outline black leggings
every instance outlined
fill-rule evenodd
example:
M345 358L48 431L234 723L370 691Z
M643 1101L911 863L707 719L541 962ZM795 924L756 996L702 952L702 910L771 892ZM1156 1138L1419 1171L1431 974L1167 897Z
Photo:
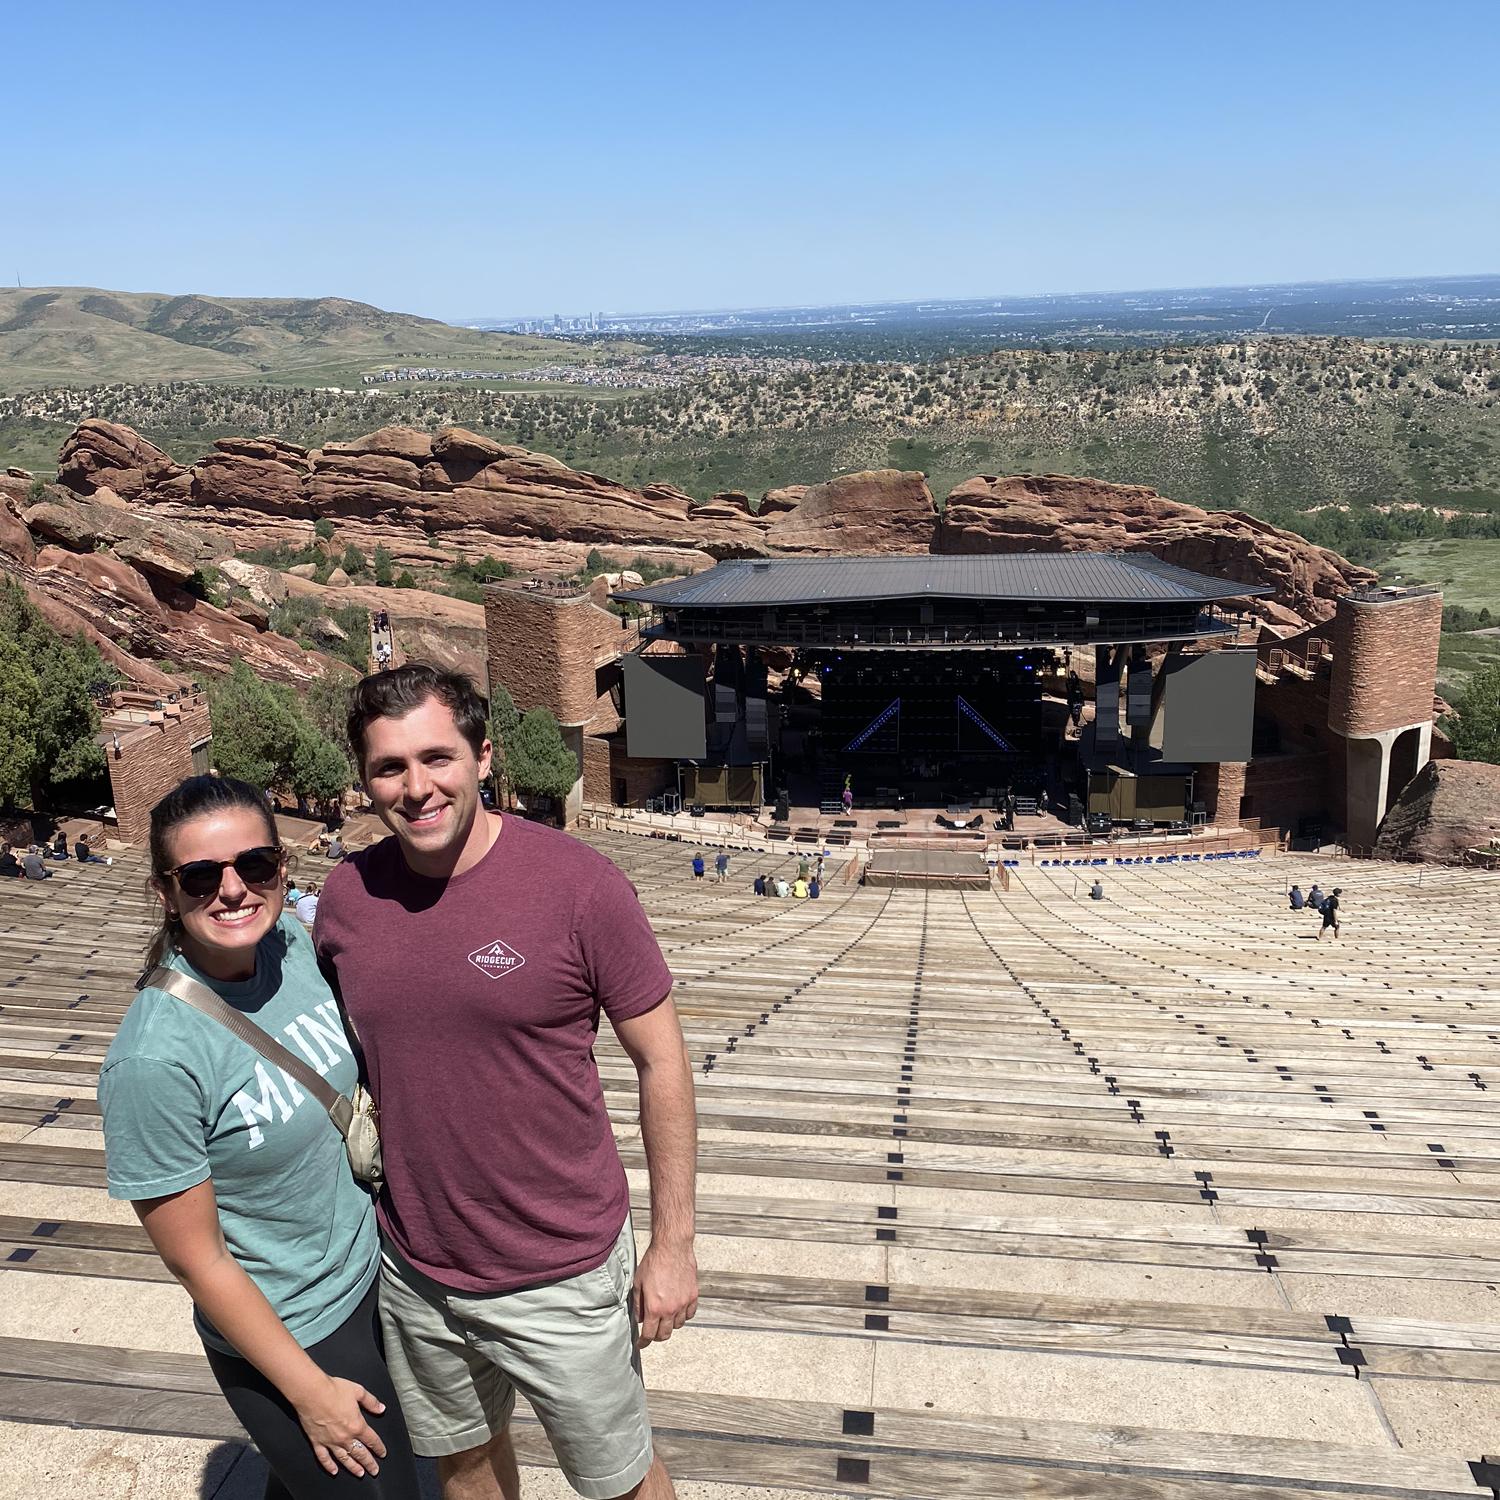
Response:
M358 1478L342 1469L334 1476L322 1468L291 1404L252 1364L242 1358L207 1348L208 1363L230 1406L271 1468L265 1500L418 1500L419 1491L414 1458L400 1406L387 1370L377 1315L377 1283L372 1286L351 1317L332 1334L307 1348L307 1353L325 1372L360 1384L386 1404L383 1415L365 1414L387 1448L378 1476Z

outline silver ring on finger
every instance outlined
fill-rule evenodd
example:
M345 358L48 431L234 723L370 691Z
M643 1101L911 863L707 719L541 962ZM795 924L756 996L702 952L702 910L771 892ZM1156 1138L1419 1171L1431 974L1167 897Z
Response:
M360 1440L352 1440L348 1446L351 1450L356 1449L363 1449L367 1446Z

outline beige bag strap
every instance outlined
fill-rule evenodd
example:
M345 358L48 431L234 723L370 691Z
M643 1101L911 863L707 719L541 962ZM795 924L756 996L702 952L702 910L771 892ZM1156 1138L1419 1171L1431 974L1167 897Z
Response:
M297 1082L323 1106L342 1136L347 1139L353 1116L353 1107L350 1099L335 1089L312 1068L205 985L182 971L158 966L143 976L137 984L136 989L155 988L170 994L216 1021Z

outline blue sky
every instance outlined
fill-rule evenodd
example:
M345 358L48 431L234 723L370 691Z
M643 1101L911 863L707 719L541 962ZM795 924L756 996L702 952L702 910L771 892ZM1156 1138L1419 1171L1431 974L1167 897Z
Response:
M433 316L713 307L1500 271L1500 3L1256 3L1040 0L1028 4L862 3L453 3L62 4L18 7L7 22L4 275L22 282L251 296L338 294Z

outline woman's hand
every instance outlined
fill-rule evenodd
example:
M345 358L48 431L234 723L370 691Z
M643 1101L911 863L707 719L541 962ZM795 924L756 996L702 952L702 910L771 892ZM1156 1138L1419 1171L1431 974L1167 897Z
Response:
M386 1456L386 1447L366 1419L365 1413L380 1414L386 1409L384 1403L357 1383L338 1377L326 1377L313 1391L295 1403L295 1410L320 1464L329 1474L338 1474L340 1466L358 1477L379 1474L378 1458Z

